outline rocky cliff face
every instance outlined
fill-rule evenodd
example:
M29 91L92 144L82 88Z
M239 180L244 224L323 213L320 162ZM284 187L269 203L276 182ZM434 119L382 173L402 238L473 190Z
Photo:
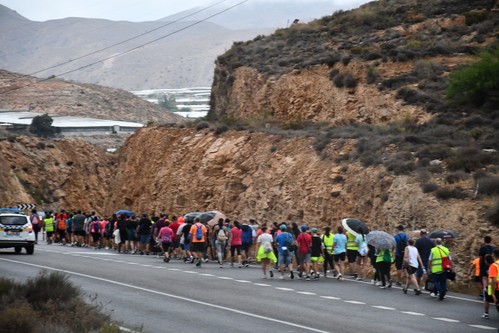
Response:
M13 142L6 140L0 142L2 154L0 180L3 188L10 190L0 192L0 201L4 205L14 205L21 202L35 202L47 209L74 209L95 210L104 215L126 207L137 212L168 212L174 214L215 209L223 211L232 219L255 218L259 223L286 222L306 223L317 227L338 226L342 218L355 217L366 221L370 228L393 232L396 225L403 224L410 230L425 228L432 230L449 228L460 233L459 243L452 244L461 274L466 269L484 234L497 234L497 229L483 220L483 208L491 204L490 199L468 200L437 200L434 195L423 193L419 182L413 176L393 176L381 167L364 168L357 163L339 164L332 159L321 158L312 147L312 139L303 137L287 137L257 133L230 131L217 136L210 130L199 131L161 127L143 128L128 139L117 158L80 141L58 141L47 143L35 139L21 138ZM333 158L352 152L354 141L334 140L325 148ZM469 192L473 192L473 183L463 183Z

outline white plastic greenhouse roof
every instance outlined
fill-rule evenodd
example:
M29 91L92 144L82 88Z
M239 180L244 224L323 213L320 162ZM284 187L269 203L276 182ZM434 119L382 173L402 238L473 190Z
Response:
M87 128L104 127L109 127L116 126L134 128L140 128L144 126L143 124L139 123L123 121L88 118L69 116L49 115L53 120L52 126L63 128L72 128L70 127L80 128L89 127ZM30 125L34 117L37 116L42 115L42 113L38 113L26 111L10 111L0 110L0 124L3 123L26 125Z

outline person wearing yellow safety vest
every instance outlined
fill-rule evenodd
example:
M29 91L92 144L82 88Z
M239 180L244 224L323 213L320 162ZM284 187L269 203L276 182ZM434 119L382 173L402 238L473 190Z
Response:
M497 310L499 314L499 249L495 248L493 252L493 255L495 262L489 266L488 275L488 288L487 292L493 302L496 306Z
M328 264L330 267L334 275L335 268L334 263L333 253L334 255L333 246L333 240L334 234L330 233L331 229L329 226L324 229L324 233L322 236L322 243L324 247L324 261L323 266L324 274L325 278L327 276L327 272Z
M346 232L347 242L347 257L349 270L352 278L357 278L356 267L356 263L358 251L358 244L356 239L356 235L348 231Z
M46 232L47 240L47 244L52 244L52 240L55 228L54 218L53 217L51 213L52 212L47 212L46 211L44 220L43 220L45 232Z
M391 267L393 260L393 249L376 249L376 263L378 266L380 276L381 284L380 289L392 288L391 271ZM388 281L388 286L387 284Z
M438 238L435 240L436 246L431 249L428 266L434 283L434 291L429 296L435 297L439 296L439 300L444 300L447 289L446 281L447 279L447 272L443 269L442 264L442 257L448 257L451 261L450 250L442 245L442 239Z

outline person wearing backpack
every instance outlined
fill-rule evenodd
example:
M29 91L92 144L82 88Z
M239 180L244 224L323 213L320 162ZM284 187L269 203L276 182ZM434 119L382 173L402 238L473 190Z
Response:
M404 233L404 227L400 224L397 228L398 233L393 236L395 240L396 244L395 253L395 263L397 279L396 285L401 286L402 284L402 275L403 271L402 269L405 250L406 246L407 246L409 237Z
M92 221L90 224L90 231L92 238L92 247L93 249L100 248L101 225L97 216L94 216Z
M38 244L38 233L40 232L41 228L40 217L37 213L36 209L32 209L32 212L30 216L30 220L35 234L35 244Z
M214 230L213 232L216 238L215 243L218 261L220 268L223 268L223 263L225 251L225 246L228 239L228 233L226 228L224 225L224 219L220 218L217 225L215 225Z
M197 259L196 266L200 268L207 239L207 228L201 222L200 217L195 218L195 222L192 226L190 230L191 240L192 253L194 258Z
M287 232L287 228L286 224L281 224L280 227L281 233L275 237L275 243L277 244L278 256L278 264L279 270L281 274L280 279L285 279L284 270L286 269L288 270L290 279L294 279L293 267L292 263L295 252L295 239L291 233Z
M434 284L434 291L429 296L435 297L439 296L439 300L444 300L447 289L446 281L447 279L447 270L451 268L447 265L451 265L452 259L450 255L450 250L444 246L441 239L437 238L435 241L436 246L432 248L429 259L429 267L432 277Z

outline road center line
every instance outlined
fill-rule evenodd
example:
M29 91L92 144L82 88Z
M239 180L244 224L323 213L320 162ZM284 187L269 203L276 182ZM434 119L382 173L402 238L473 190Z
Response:
M275 289L285 291L294 291L294 289L290 288L279 287L275 287Z
M341 300L341 298L332 296L319 296L322 298L333 300Z
M363 305L367 304L365 302L355 301L349 301L345 300L344 302L352 304Z
M481 329L490 330L496 330L496 328L482 325L470 325L468 326Z
M373 306L371 307L385 310L396 310L395 308L383 306Z
M297 293L305 295L317 295L317 294L313 292L299 291Z
M433 319L442 321L455 323L459 323L459 320L452 319L448 318L444 318L434 317Z
M410 315L419 316L425 316L425 314L416 312L406 311L400 311L401 313Z
M266 287L270 287L272 286L268 284L258 283L254 283L254 285L259 286Z
M0 258L0 260L44 269L61 272L109 283L154 294L172 298L196 304L214 308L225 311L235 313L246 316L293 327L308 331L322 333L332 333L330 332L301 325L260 315L255 314L206 302L171 294L149 289L128 284L107 279L76 272L40 265L12 260L8 259Z

